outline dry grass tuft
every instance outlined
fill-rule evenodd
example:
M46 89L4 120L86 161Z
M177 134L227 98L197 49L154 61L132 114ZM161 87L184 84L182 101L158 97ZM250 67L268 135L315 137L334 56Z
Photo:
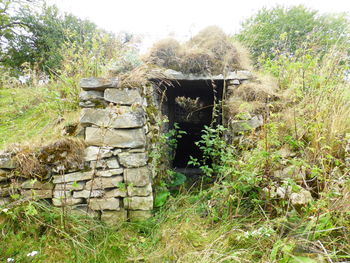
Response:
M168 68L186 73L201 74L224 74L229 71L244 69L251 69L250 58L247 50L238 43L233 41L218 27L214 26L210 26L201 31L189 41L181 45L176 40L170 39L165 39L155 44L150 51L149 55L144 59L146 63L156 65L161 67Z
M212 54L206 50L205 49L197 48L192 48L194 47L187 49L182 53L181 59L181 63L179 66L180 71L184 73L200 74L201 73L207 74L211 72L214 66L214 62L212 58Z
M166 38L154 44L149 53L149 55L146 59L148 63L156 65L167 68L170 68L175 70L179 70L178 66L180 65L180 60L181 46L179 42L174 39L170 38Z
M244 83L237 88L234 92L234 96L235 96L239 97L248 102L255 101L265 102L269 100L275 100L281 96L277 93L278 88L277 84L273 78L269 76L260 76L254 81L252 81Z
M17 151L14 159L17 164L17 171L22 177L44 179L49 175L52 168L61 167L65 170L75 167L79 167L83 162L83 156L85 145L81 140L72 138L62 138L50 144L39 147L32 147L26 146Z
M262 75L257 77L254 81L250 81L242 84L233 90L226 101L226 109L230 116L234 117L239 114L242 113L260 114L260 113L266 112L267 103L271 106L271 102L277 105L279 100L283 96L279 95L278 86L274 78L270 76L266 75Z

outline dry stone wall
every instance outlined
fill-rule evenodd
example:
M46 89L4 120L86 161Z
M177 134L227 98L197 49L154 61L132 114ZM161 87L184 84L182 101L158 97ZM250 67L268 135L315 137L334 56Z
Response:
M80 122L83 128L83 132L86 145L83 168L72 169L68 171L55 167L49 176L43 180L24 179L13 171L17 167L13 163L11 152L0 153L0 206L10 202L14 194L20 194L22 198L33 199L46 199L57 207L66 207L68 211L86 213L95 217L100 217L102 221L112 224L127 220L150 218L153 206L152 180L151 171L148 164L148 154L146 148L146 118L144 108L144 99L139 89L125 89L118 87L118 79L87 78L81 80L80 105L82 109Z

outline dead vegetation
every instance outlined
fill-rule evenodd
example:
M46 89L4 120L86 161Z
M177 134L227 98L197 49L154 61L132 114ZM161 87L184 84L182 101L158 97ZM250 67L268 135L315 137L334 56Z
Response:
M229 91L225 105L226 110L229 114L230 117L234 117L243 113L260 114L266 111L266 107L268 107L273 111L278 110L280 107L279 103L283 96L280 94L278 85L274 78L270 76L266 75L262 76L258 75L254 80L244 83L233 89Z
M14 159L16 163L16 174L22 177L29 178L45 179L49 176L52 169L56 169L57 171L70 169L76 167L80 167L83 162L83 156L85 145L81 140L72 138L62 138L47 145L38 147L24 146L17 150Z
M218 27L214 26L210 26L201 31L186 43L182 44L173 39L169 39L161 40L152 47L149 53L144 60L148 64L158 65L159 67L168 68L186 73L199 74L210 74L215 75L220 74L224 74L229 71L247 69L251 69L249 54L246 49L242 47L239 43L233 41Z

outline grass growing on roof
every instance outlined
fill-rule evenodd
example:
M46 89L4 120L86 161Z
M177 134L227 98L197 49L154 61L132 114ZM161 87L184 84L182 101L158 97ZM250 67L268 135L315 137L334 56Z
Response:
M223 74L230 71L245 69L251 69L249 54L245 48L237 42L233 42L219 27L211 26L204 29L191 39L185 43L181 44L175 40L170 38L162 40L154 44L149 53L144 59L146 63L156 65L164 68L168 68L186 73L201 74L213 74L211 75Z

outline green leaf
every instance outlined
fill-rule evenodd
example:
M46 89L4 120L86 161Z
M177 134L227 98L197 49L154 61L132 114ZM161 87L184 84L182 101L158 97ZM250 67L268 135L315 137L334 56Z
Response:
M187 178L184 174L177 172L175 172L172 176L172 180L170 184L168 185L172 187L179 186L185 183L185 182Z
M315 263L319 262L315 260L307 257L298 256L294 256L296 257L292 257L294 258L290 260L290 263Z
M158 192L155 197L154 206L157 207L161 207L165 204L168 197L169 197L170 193L168 190L164 190L159 192Z

